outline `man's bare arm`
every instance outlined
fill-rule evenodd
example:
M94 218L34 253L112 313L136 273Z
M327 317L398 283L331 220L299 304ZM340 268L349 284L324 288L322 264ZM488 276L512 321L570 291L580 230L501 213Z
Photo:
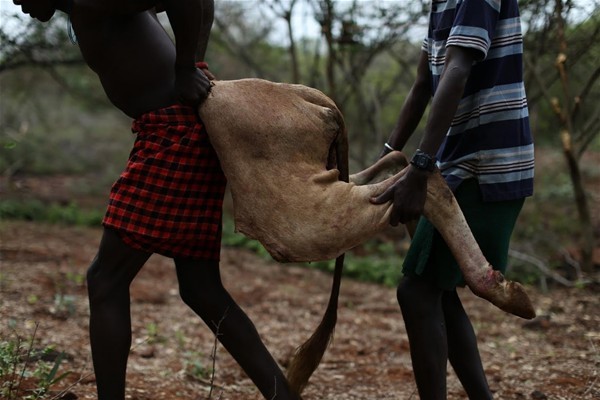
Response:
M177 54L176 62L176 66L184 68L194 66L197 58L201 60L204 59L213 22L214 16L214 0L163 0L162 2L175 36Z
M177 51L176 66L194 66L196 59L204 59L214 18L214 0L58 0L57 3L63 4L74 3L78 7L84 8L92 12L105 16L114 16L131 14L151 10L166 11L168 18L174 33ZM63 11L71 6L58 7Z
M161 2L164 7L175 36L176 53L175 68L176 81L175 88L181 101L196 105L201 102L207 97L210 90L210 82L206 75L195 67L196 60L204 60L214 16L214 0L164 0Z
M428 53L422 50L418 65L416 79L402 107L396 124L387 143L396 150L402 150L418 125L425 111L431 97L431 84L429 76Z
M449 128L459 104L474 61L478 54L471 50L458 47L451 46L447 49L445 66L436 92L433 98L424 134L419 146L421 151L434 157L442 143ZM419 169L411 165L407 169L403 177L382 194L371 201L376 204L380 204L393 200L393 206L390 218L390 223L395 226L400 222L405 223L419 217L423 211L426 196L427 182L430 172Z
M479 55L475 50L453 46L449 46L446 51L446 59L445 64L435 96L433 98L424 134L419 147L423 151L433 156L435 156L447 133L455 114L463 94L473 63Z

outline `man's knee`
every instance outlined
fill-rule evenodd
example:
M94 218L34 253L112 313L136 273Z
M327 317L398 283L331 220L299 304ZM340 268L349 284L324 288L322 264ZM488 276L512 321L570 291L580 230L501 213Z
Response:
M397 287L397 299L403 313L407 312L409 309L411 313L422 314L427 314L439 306L443 290L437 287L433 282L417 277L404 276Z
M176 264L179 284L179 293L181 298L184 303L194 309L198 307L205 307L216 302L221 302L227 294L223 286L220 278L218 262L204 261L186 261L176 260Z
M150 254L132 248L126 245L120 238L116 232L107 229L104 233L98 252L87 271L86 278L88 290L88 294L91 302L100 302L123 295L128 294L129 286L133 279L150 256Z
M109 287L104 280L100 272L101 267L97 255L87 270L86 277L88 295L90 303L95 304L102 301L110 296L111 291Z
M228 294L222 286L218 285L212 285L208 284L196 285L190 282L179 285L179 293L180 297L185 304L191 308L197 311L201 309L214 308L223 303L228 299Z
M194 288L194 284L190 282L179 282L179 293L180 297L184 303L193 309L195 309L200 306L205 302L203 298L203 294L198 288Z
M416 293L415 287L412 282L414 280L408 277L403 277L397 287L396 295L399 306L402 308L416 301Z

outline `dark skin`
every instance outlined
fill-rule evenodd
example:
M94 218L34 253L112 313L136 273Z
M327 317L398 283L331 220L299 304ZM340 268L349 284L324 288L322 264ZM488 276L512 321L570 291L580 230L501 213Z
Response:
M446 62L437 91L431 102L431 108L419 149L433 157L439 149L449 128L463 93L472 65L478 54L471 50L450 45L446 53ZM379 196L371 200L375 204L383 204L393 199L393 205L390 222L394 226L417 219L423 212L426 197L427 179L430 173L410 165L405 176ZM422 118L431 98L431 91L427 53L422 52L419 60L416 79L401 110L395 127L388 142L394 149L401 150L413 133Z
M208 71L196 68L195 61L204 57L214 16L214 0L165 0L159 3L153 0L13 0L24 12L41 21L48 21L57 10L69 13L80 49L86 62L97 74L108 97L112 103L127 115L134 118L146 112L181 102L197 106L207 97L211 86L209 78L214 79ZM93 362L99 400L123 400L125 396L125 380L128 355L132 342L129 287L134 278L151 255L126 245L115 230L105 228L97 254L88 271L87 283L90 306L90 337ZM263 343L254 325L222 285L218 261L174 258L181 298L209 327L254 383L266 399L296 400L300 397L292 393L281 370ZM174 30L176 44L172 41L156 18L155 9L165 9Z
M57 9L65 12L70 11L72 24L77 36L79 47L88 66L97 73L106 94L113 104L127 115L134 118L145 112L168 106L180 101L196 106L207 97L211 86L210 81L203 71L195 67L196 54L200 60L204 58L213 17L214 2L197 0L186 2L171 0L162 1L161 5L167 12L175 34L177 49L157 19L153 9L157 1L77 0L72 2L65 0L14 0L14 4L21 5L24 12L41 21L48 21ZM190 23L190 16L203 23ZM187 27L193 27L190 32L186 32Z
M475 332L455 290L442 290L433 283L416 277L404 276L398 286L397 295L409 339L413 371L421 400L443 400L447 397L446 378L446 365L449 360L469 397L474 400L493 399L485 376L477 345ZM481 56L476 51L465 48L451 46L446 49L445 65L436 94L432 100L427 52L422 52L419 60L416 79L403 106L388 142L394 149L401 150L414 132L431 100L431 107L419 148L432 157L437 153L455 115L473 64ZM428 178L431 173L409 165L406 174L385 192L371 201L376 204L394 201L390 222L394 226L416 220L421 216L424 208Z

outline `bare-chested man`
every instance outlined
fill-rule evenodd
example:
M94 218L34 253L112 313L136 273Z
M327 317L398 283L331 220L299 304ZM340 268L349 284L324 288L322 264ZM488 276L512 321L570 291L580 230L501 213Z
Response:
M125 397L126 366L131 343L131 330L129 285L153 252L174 258L182 300L216 333L218 323L219 339L267 399L296 399L277 364L263 344L253 324L222 286L219 269L222 202L226 181L202 123L197 116L196 108L207 96L210 90L209 73L205 65L195 64L204 57L214 16L214 0L165 0L159 3L166 12L175 35L175 45L157 19L154 10L159 2L155 0L13 0L26 14L45 22L58 10L68 13L82 54L89 67L96 72L110 101L128 116L134 118L133 129L137 136L127 167L111 190L108 210L103 222L104 232L97 255L88 271L88 287L90 306L90 338L99 399L117 400Z

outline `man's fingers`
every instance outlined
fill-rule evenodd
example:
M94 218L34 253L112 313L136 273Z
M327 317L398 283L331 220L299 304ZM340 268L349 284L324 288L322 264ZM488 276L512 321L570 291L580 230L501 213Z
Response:
M396 226L398 225L400 219L396 210L396 208L393 208L390 217L390 225L395 227Z
M394 191L386 190L385 192L380 195L376 197L371 197L369 201L373 204L382 204L392 200L393 192Z
M216 79L214 75L211 71L206 68L200 68L200 69L209 81L215 80Z

